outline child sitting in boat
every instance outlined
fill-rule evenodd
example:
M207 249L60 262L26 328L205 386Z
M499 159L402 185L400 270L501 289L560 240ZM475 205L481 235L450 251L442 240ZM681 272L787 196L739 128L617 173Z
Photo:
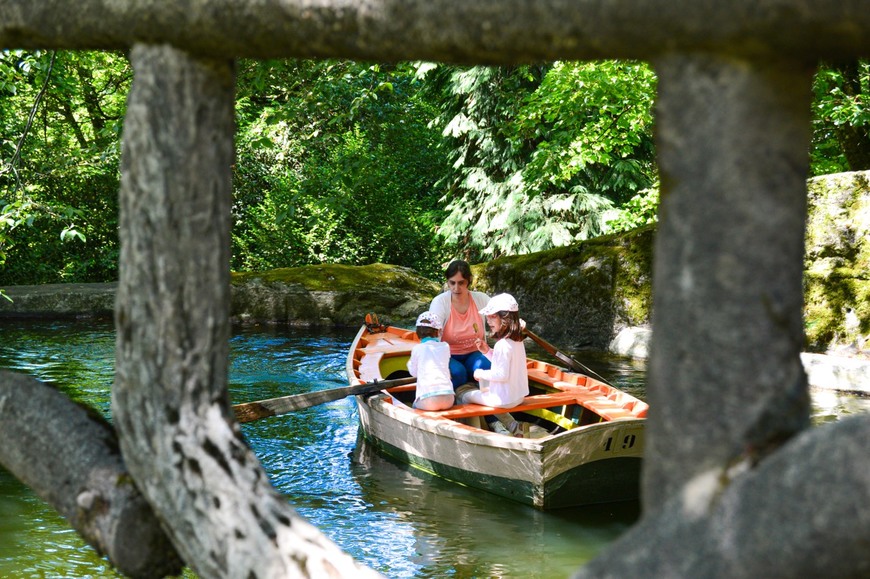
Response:
M491 369L475 369L473 377L480 382L480 389L464 392L459 399L464 404L471 403L509 409L522 403L525 396L529 395L529 385L525 350L517 301L509 293L495 295L479 313L485 315L492 334L497 340L493 348L489 348L485 340L475 340L479 351L491 360ZM519 434L520 426L510 415L505 414L510 423L501 425L501 421L490 423L494 431L504 434Z
M408 370L412 376L417 377L416 396L413 407L417 409L429 411L445 410L454 406L454 392L449 370L450 356L450 346L439 339L443 323L436 314L428 311L419 315L416 322L416 332L421 342L412 349L408 365Z

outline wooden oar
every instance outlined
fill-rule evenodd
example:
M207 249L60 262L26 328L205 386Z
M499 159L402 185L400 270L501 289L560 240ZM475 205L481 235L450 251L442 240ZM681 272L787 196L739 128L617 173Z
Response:
M534 333L526 327L522 331L530 338L550 354L566 364L571 369L578 372L582 372L595 377L608 385L612 386L610 382L586 366L560 351L556 347Z
M399 379L378 381L352 386L317 391L239 404L233 406L237 420L242 423L283 414L351 396L375 392L392 387L416 382L416 378L409 377Z

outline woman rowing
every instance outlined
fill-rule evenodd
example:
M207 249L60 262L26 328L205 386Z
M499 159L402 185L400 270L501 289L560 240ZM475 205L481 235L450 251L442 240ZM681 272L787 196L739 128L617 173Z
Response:
M455 260L449 264L446 271L447 289L432 300L429 310L439 316L443 324L441 340L449 344L451 356L450 365L451 380L455 390L472 379L476 369L490 369L491 363L477 348L476 341L485 338L485 321L479 311L488 304L491 297L484 293L470 290L473 278L470 266L465 260Z

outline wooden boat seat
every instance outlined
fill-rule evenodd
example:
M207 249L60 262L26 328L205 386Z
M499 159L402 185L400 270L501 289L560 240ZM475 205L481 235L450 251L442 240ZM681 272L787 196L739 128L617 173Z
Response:
M578 397L578 393L570 392L555 392L551 393L527 396L520 405L507 409L474 404L455 406L445 411L417 411L427 416L447 418L455 420L457 419L496 414L506 412L518 412L564 405L581 403L582 396Z
M436 416L451 419L460 419L490 415L502 412L518 412L533 411L557 406L577 404L593 412L607 421L643 418L647 417L648 405L608 385L578 374L567 372L530 359L527 368L530 381L555 390L549 393L527 396L521 404L510 409L497 408L473 404L455 406L445 411L416 411L427 416ZM412 391L417 387L413 384L388 389L392 393ZM373 360L384 354L377 352L372 356Z
M581 387L575 387L565 391L559 391L543 394L527 396L521 405L508 409L472 404L456 406L444 411L417 411L428 416L437 416L452 419L467 418L494 414L502 412L520 412L570 404L577 404L599 415L606 421L646 418L649 405L636 399L621 404L617 399L604 396L600 392ZM417 385L410 384L391 388L387 391L394 393L413 391ZM562 387L557 381L556 386Z
M552 385L558 383L567 387L587 387L590 380L587 376L574 373L566 372L554 367L535 360L529 360L527 364L527 371L530 380L543 384L548 384Z
M529 380L566 392L587 393L582 399L578 398L577 403L601 416L606 420L645 418L649 407L646 403L632 398L624 403L620 399L629 398L621 392L603 383L598 383L583 376L564 372L556 368L550 367L546 370L539 369L540 362L530 360L528 366ZM591 393L593 397L586 397Z

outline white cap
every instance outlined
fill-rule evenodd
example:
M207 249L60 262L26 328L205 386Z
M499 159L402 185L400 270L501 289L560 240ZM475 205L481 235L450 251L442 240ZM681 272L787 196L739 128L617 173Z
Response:
M518 304L514 297L507 293L503 293L492 297L485 307L479 310L479 313L483 315L493 315L499 312L504 311L518 312Z
M438 315L430 311L426 311L419 315L416 322L416 326L420 326L433 328L438 330L442 330L442 323Z

